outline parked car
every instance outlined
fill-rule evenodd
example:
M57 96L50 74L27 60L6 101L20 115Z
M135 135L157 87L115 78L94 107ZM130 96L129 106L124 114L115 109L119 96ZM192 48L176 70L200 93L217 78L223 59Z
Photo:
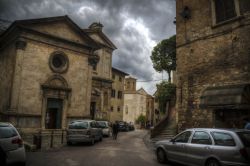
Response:
M128 123L129 129L130 131L135 130L135 128L133 124L134 123Z
M187 165L198 166L209 166L238 165L245 166L250 165L250 131L246 130L212 129L207 128L205 129L198 128L194 129L189 129L182 132L172 139L171 140L157 141L155 148L157 158L160 163L164 163L168 161L171 161Z
M127 123L123 121L119 121L118 124L118 130L121 131L129 131L129 127Z
M96 141L102 141L102 130L97 126L96 121L92 120L77 120L73 121L69 124L67 132L67 144L70 145L73 143L87 142L92 144L93 146Z
M104 137L105 136L109 137L111 133L111 128L110 130L109 122L107 121L96 121L98 126L98 127L102 129L102 133Z
M0 161L1 165L7 164L7 165L11 164L16 163L21 166L25 166L26 160L26 155L24 146L23 141L20 135L16 129L12 124L8 123L0 122L0 157L1 155Z

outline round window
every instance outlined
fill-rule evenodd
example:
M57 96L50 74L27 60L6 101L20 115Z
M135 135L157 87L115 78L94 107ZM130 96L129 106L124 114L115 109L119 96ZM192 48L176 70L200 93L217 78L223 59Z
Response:
M62 73L67 71L68 67L68 59L66 55L67 54L65 54L62 52L55 52L51 54L49 64L50 64L50 68L55 72Z

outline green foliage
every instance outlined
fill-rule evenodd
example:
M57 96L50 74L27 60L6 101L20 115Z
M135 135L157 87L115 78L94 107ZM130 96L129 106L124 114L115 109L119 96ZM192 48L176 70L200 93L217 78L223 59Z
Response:
M146 117L145 116L141 114L136 120L136 123L139 123L144 124L146 121Z
M158 100L159 104L160 111L165 113L165 109L167 101L169 101L175 96L176 92L176 86L173 84L169 82L165 81L162 82L156 85L157 87L156 100Z
M159 43L153 48L152 54L150 57L153 63L153 66L155 70L159 72L166 71L168 74L169 78L169 82L171 82L171 76L170 74L171 70L175 70L176 68L176 34L168 39L163 40Z

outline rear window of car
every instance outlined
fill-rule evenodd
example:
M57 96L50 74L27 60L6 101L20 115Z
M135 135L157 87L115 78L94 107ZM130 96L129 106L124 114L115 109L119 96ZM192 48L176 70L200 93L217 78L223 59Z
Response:
M236 145L234 140L232 136L230 134L221 132L213 132L210 134L212 134L215 144L215 145L224 146L234 146Z
M69 129L87 129L88 127L88 122L74 122L69 125Z
M0 127L0 138L9 138L14 137L18 135L16 131L13 127L7 126L9 127Z
M248 132L239 132L237 133L241 140L244 145L244 146L249 147L250 147L250 133Z
M107 123L105 122L97 122L98 126L102 128L104 128L108 127Z

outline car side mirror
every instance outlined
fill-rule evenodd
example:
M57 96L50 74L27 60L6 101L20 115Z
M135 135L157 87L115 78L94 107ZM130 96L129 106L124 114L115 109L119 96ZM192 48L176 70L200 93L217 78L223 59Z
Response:
M171 141L174 145L175 141L174 139L170 139L170 143Z

